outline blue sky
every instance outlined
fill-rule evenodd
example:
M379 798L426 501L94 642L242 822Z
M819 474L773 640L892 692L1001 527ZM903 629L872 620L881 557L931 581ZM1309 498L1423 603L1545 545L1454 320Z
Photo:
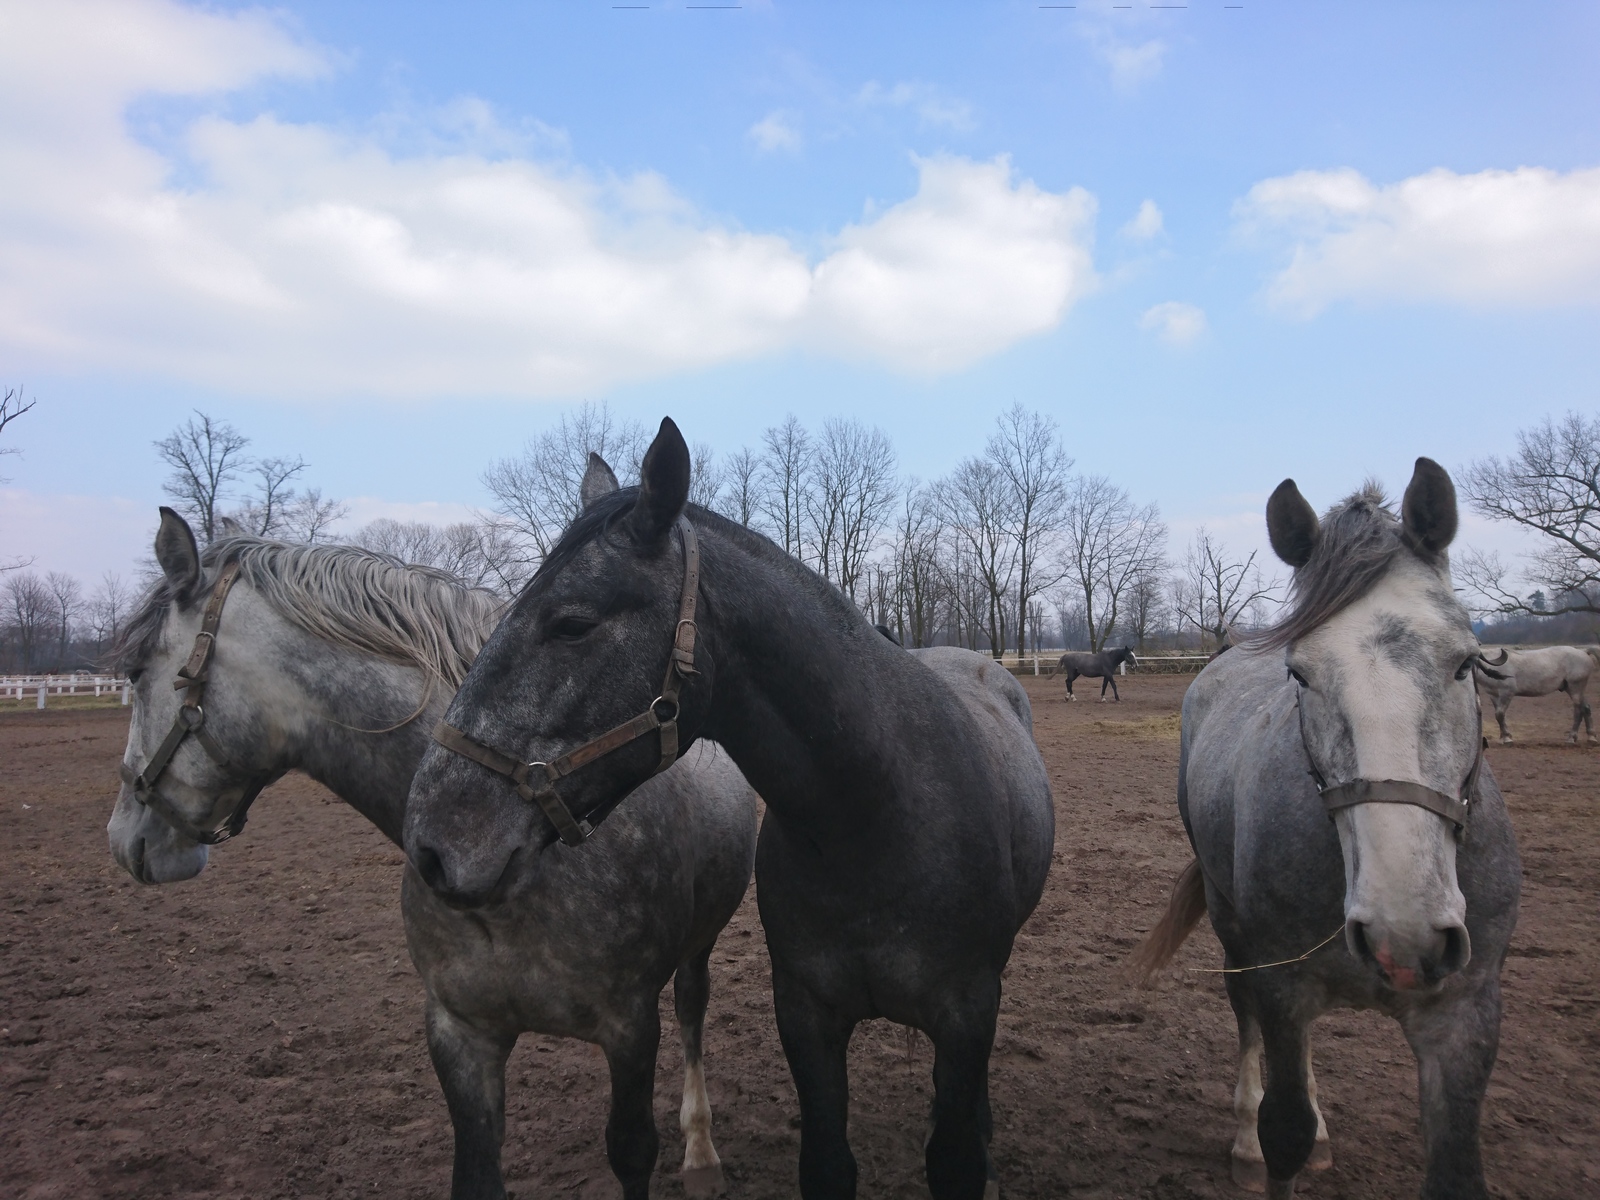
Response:
M1161 505L1178 541L1203 521L1242 547L1261 546L1264 496L1287 474L1320 506L1373 474L1401 488L1418 453L1454 466L1511 445L1514 431L1548 414L1594 409L1600 353L1600 11L1592 5L1250 3L1048 9L1032 4L750 4L730 10L578 4L290 4L274 8L73 2L0 8L0 372L40 400L5 436L25 453L0 460L0 552L91 577L143 554L164 476L149 445L198 406L241 427L263 453L304 453L311 482L372 515L453 519L486 500L478 474L573 404L594 399L648 423L671 413L693 440L732 450L783 417L861 416L892 435L905 472L931 478L981 446L996 413L1017 400L1057 417L1078 463ZM1475 544L1514 547L1504 533L1468 522Z

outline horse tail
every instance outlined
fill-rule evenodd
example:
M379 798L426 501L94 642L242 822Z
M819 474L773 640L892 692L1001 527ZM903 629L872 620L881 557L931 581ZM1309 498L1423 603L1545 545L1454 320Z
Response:
M1158 971L1171 961L1207 910L1203 875L1197 858L1191 860L1174 884L1166 912L1135 949L1128 963L1128 970L1138 983L1146 986Z

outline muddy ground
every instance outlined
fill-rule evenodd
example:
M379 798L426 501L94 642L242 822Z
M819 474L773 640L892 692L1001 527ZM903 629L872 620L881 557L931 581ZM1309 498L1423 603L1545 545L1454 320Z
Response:
M135 884L112 863L103 837L126 727L126 709L0 713L0 1195L25 1197L444 1197L448 1192L451 1128L422 1043L422 989L407 960L397 902L402 855L354 813L307 779L284 780L256 804L247 836L218 850L200 879L156 889ZM1061 702L1059 680L1027 680L1058 803L1058 855L1044 900L1016 942L993 1063L994 1149L1008 1198L1236 1196L1227 1174L1235 1027L1217 976L1172 971L1154 992L1129 989L1114 968L1153 919L1189 853L1174 808L1177 709L1186 678L1129 677L1121 705ZM1600 750L1562 745L1564 696L1515 704L1517 744L1488 754L1514 813L1526 871L1521 922L1506 970L1504 1039L1484 1118L1484 1154L1493 1191L1508 1198L1600 1195L1600 953L1597 949ZM715 952L707 1064L717 1139L733 1198L794 1195L796 1105L771 1016L767 962L752 893ZM1414 1066L1396 1026L1370 1014L1334 1014L1316 1026L1316 1068L1336 1166L1302 1181L1306 1196L1378 1198L1414 1194L1420 1181ZM527 1036L511 1060L507 1184L517 1198L616 1195L604 1158L605 1064L588 1046ZM864 1197L924 1197L920 1153L930 1066L928 1047L882 1021L861 1027L852 1046L853 1134ZM677 1197L679 1049L664 1037L657 1104L664 1149L655 1193ZM1205 926L1180 956L1178 967L1218 966L1221 951Z

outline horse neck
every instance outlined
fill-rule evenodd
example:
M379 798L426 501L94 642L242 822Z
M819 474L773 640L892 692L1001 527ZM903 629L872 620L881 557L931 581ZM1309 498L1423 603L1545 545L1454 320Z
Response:
M430 690L424 671L319 642L326 652L309 678L301 678L306 715L300 734L291 747L292 766L317 780L362 814L398 846L402 842L406 801L413 775L429 743L429 734L454 690L434 680Z
M855 825L896 794L892 777L902 756L909 708L937 708L940 690L907 652L885 640L847 600L775 547L742 545L712 529L704 539L703 591L708 602L701 621L715 671L713 705L703 732L723 745L770 808L811 825Z

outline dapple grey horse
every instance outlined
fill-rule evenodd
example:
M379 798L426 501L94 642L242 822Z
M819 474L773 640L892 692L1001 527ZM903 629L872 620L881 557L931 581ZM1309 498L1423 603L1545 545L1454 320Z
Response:
M1110 648L1095 652L1067 652L1060 657L1058 665L1066 672L1067 700L1076 700L1072 685L1077 677L1099 677L1103 679L1100 701L1104 703L1107 686L1112 690L1114 701L1121 702L1114 676L1118 667L1122 663L1137 664L1136 654L1130 647L1124 646L1120 648Z
M321 781L399 843L410 783L432 727L503 608L500 600L445 576L351 547L286 545L254 538L225 538L201 555L183 518L165 508L155 551L166 576L131 622L121 659L134 681L133 710L123 787L108 827L112 853L134 877L151 884L190 878L207 865L208 839L270 780L297 769ZM658 995L672 978L686 1061L683 1106L685 1184L708 1191L720 1178L700 1057L712 945L745 893L754 858L756 798L725 753L708 743L665 774L642 785L588 848L558 848L507 873L502 904L470 913L453 908L406 870L401 897L409 950L427 991L427 1042L455 1127L454 1197L503 1197L504 1063L520 1033L533 1031L591 1041L604 1049L611 1070L612 1108L606 1136L612 1165L629 1198L645 1197L658 1148L651 1105L659 1035ZM200 670L204 738L186 737L156 779L145 778L164 738L183 719L174 686L206 619L203 611L232 563L238 576L219 609Z
M1539 696L1561 691L1568 695L1573 707L1572 726L1565 740L1575 744L1580 726L1585 726L1588 742L1594 741L1591 709L1586 700L1586 689L1600 655L1600 648L1555 646L1526 650L1506 649L1504 663L1492 658L1483 660L1491 669L1485 671L1481 665L1477 672L1478 687L1489 696L1498 725L1502 745L1513 741L1505 719L1512 699L1518 696Z
M924 1151L928 1185L938 1200L977 1200L993 1187L988 1071L1004 971L1017 930L1038 901L1052 857L1054 822L1047 772L1032 739L1029 701L1018 681L991 659L959 649L903 650L884 638L838 590L756 533L687 502L690 459L679 429L667 419L644 459L640 485L595 502L566 532L479 656L445 718L456 732L419 767L407 813L406 849L426 881L457 903L492 898L502 873L598 815L650 773L671 747L712 736L726 747L768 804L757 855L758 900L771 957L777 1024L801 1103L800 1191L806 1198L854 1196L857 1170L848 1142L847 1044L858 1022L880 1016L927 1032L934 1046L933 1126ZM457 746L537 761L538 805Z
M1519 907L1520 863L1505 805L1482 753L1481 722L1472 677L1479 650L1467 614L1453 594L1446 550L1458 526L1454 487L1438 464L1419 458L1397 520L1371 486L1318 518L1289 479L1268 502L1268 531L1274 551L1294 568L1295 609L1275 630L1240 645L1205 668L1184 697L1178 805L1196 856L1134 961L1148 972L1169 960L1199 917L1208 912L1225 952L1226 984L1241 1034L1233 1165L1236 1181L1279 1198L1291 1196L1298 1171L1332 1162L1311 1070L1308 1024L1331 1007L1374 1008L1398 1020L1417 1058L1427 1198L1486 1197L1479 1147L1479 1113L1497 1051L1501 1010L1500 973Z

